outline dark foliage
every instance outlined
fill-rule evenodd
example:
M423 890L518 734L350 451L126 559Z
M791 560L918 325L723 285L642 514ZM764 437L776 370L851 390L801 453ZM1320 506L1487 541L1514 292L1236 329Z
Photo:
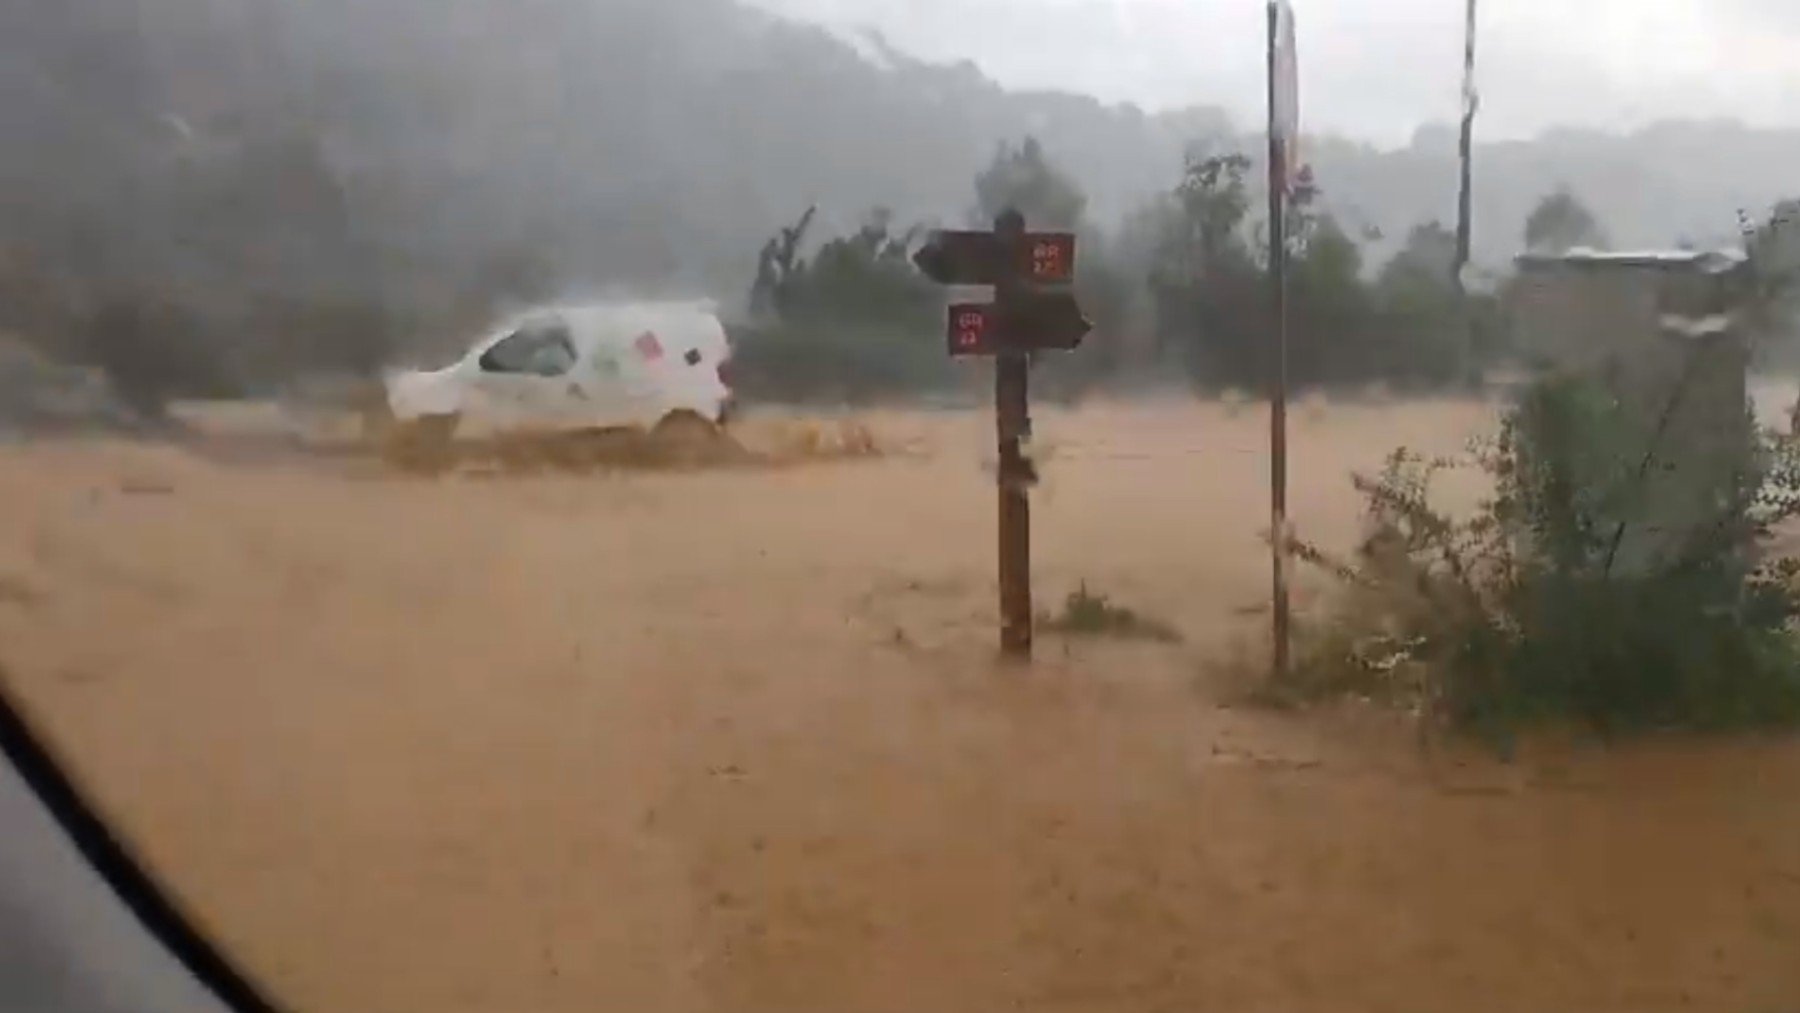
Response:
M1542 199L1527 219L1524 234L1525 249L1542 253L1562 253L1577 247L1605 249L1609 241L1592 212L1571 192L1564 187Z
M877 210L856 234L827 241L810 260L798 256L812 212L766 244L752 303L762 310L753 321L734 330L734 386L742 396L759 400L859 402L945 386L952 376L944 351L942 300L935 286L918 274L909 260L915 233L893 234L890 214Z
M120 296L105 300L80 322L81 360L101 369L123 402L147 421L164 421L172 399L231 395L239 389L222 352L219 336L208 332L202 319L178 303L147 296Z
M1288 346L1290 383L1298 389L1352 387L1379 382L1403 389L1440 388L1473 380L1497 348L1497 310L1491 300L1463 298L1451 284L1449 261L1443 257L1446 231L1434 223L1415 229L1404 247L1373 282L1366 280L1361 248L1321 206L1322 191L1309 175L1291 199L1286 226L1290 241ZM1252 164L1242 155L1228 154L1191 158L1182 182L1163 206L1160 244L1149 282L1156 306L1159 344L1166 359L1181 363L1195 385L1207 390L1260 389L1266 386L1276 325L1271 302L1266 241L1260 249L1245 238L1251 204L1246 175Z

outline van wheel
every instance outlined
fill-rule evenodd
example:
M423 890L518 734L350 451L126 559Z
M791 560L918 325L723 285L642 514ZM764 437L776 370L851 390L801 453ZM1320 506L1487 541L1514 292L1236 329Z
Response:
M737 459L742 451L725 433L721 427L692 410L678 409L667 414L652 428L650 435L651 452L658 463L685 466L722 463Z
M604 427L576 431L566 434L559 442L557 464L568 470L580 471L595 468L611 468L632 466L642 462L646 455L646 437L642 429L634 427Z
M395 429L397 421L385 393L381 392L361 399L356 408L360 423L360 435L366 446L382 448Z
M455 461L454 435L461 418L456 414L422 416L416 420L396 421L387 426L383 441L383 456L391 464L403 470L425 474L436 474L448 469Z
M553 438L537 433L501 433L491 441L492 457L504 471L511 473L533 473L557 460L557 447Z

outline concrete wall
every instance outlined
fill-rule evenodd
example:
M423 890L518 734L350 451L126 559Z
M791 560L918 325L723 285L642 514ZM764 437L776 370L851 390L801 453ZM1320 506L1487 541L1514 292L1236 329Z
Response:
M1615 506L1626 527L1617 562L1622 573L1641 568L1674 551L1718 517L1718 500L1732 488L1734 473L1742 468L1748 417L1748 346L1734 326L1696 335L1665 325L1670 314L1689 320L1713 318L1734 308L1730 274L1684 269L1661 263L1606 263L1539 261L1524 265L1513 298L1515 341L1530 366L1596 378L1625 409L1637 434L1621 452L1614 478L1635 484L1628 500Z

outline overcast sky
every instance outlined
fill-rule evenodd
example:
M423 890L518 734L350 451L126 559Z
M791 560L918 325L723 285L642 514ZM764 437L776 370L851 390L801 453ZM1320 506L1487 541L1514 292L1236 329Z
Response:
M1490 138L1527 136L1553 125L1630 128L1658 118L1734 116L1754 124L1800 126L1800 0L1481 0L1482 134ZM875 27L897 48L936 60L969 58L1006 85L1062 87L1157 109L1188 104L1220 104L1248 123L1262 117L1264 6L1262 0L751 0L761 6L848 32ZM1421 122L1454 120L1458 112L1463 0L1296 0L1305 127L1391 143L1404 142Z

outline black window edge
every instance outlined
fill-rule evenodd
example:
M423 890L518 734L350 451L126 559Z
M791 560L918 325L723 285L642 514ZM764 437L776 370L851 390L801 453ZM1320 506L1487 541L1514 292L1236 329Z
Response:
M149 934L206 989L235 1013L275 1013L280 1009L204 935L132 854L128 846L112 831L62 769L16 705L6 681L4 670L0 670L0 750L86 861Z

